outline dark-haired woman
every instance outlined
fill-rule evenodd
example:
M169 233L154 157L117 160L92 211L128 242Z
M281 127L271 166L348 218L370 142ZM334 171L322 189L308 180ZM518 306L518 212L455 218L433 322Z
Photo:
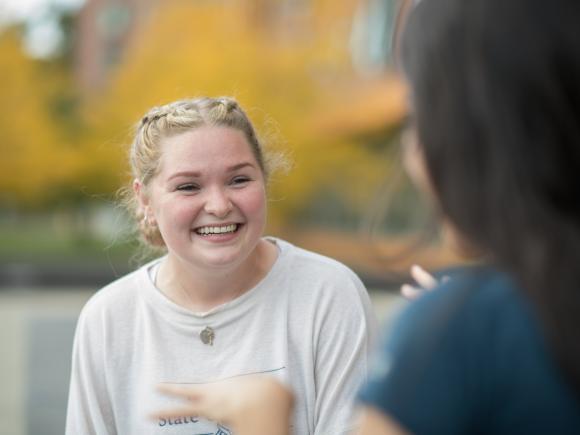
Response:
M580 182L580 40L576 30L580 14L580 3L569 0L555 0L548 5L540 0L423 0L410 16L402 41L404 71L411 88L416 141L407 144L407 160L427 183L443 218L452 228L457 240L477 248L485 256L485 264L464 271L411 306L378 356L374 374L360 396L368 410L367 427L393 426L415 433L560 434L580 433Z

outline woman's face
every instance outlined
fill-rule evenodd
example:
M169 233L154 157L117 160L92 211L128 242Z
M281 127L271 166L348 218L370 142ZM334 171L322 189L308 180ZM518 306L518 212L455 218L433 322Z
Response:
M142 205L149 219L157 224L168 250L169 255L193 267L204 269L231 269L239 265L253 252L261 237L266 223L266 192L264 176L243 133L236 129L220 126L204 126L162 140L161 146L162 152L159 171L146 188L137 186Z

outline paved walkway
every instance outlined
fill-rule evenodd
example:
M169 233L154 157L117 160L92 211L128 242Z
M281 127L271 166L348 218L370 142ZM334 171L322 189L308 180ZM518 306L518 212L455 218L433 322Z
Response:
M92 289L64 290L39 289L33 290L19 289L16 291L0 290L0 344L1 348L0 367L0 435L63 435L69 378L71 346L77 317L81 308L92 293ZM400 297L391 292L370 292L374 308L381 322L389 322L404 303Z

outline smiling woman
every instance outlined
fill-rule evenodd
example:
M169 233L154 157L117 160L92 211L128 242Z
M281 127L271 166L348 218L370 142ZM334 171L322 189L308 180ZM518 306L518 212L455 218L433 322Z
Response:
M180 404L156 392L158 384L183 387L212 384L252 374L275 378L293 390L296 399L291 424L294 434L342 433L354 427L352 404L357 386L366 376L367 354L374 327L368 295L358 277L345 266L333 260L298 248L283 240L263 236L267 212L266 182L276 160L265 155L250 121L235 100L228 98L204 98L180 101L152 109L138 124L130 155L134 178L130 203L145 242L165 250L166 254L99 291L86 305L79 319L75 340L66 433L134 433L165 434L216 433L227 434L234 429L216 415L213 421L189 415L151 419L150 414Z

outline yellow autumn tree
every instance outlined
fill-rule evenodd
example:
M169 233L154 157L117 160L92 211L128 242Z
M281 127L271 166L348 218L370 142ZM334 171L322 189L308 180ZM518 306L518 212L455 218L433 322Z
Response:
M0 201L4 207L35 208L47 206L63 193L71 184L77 162L77 156L73 147L63 142L57 121L52 117L48 97L52 84L53 77L50 72L45 70L41 62L32 60L22 52L22 45L17 29L9 29L0 34L0 131L2 135L0 165Z
M87 172L106 174L100 180L109 180L110 187L126 181L125 146L129 140L131 126L149 107L183 97L205 95L234 95L248 111L267 145L286 152L294 162L293 171L274 182L271 188L271 220L274 225L291 224L315 203L323 202L333 195L355 210L369 200L369 193L384 176L384 165L373 151L345 136L329 134L317 128L313 120L325 111L333 110L340 98L330 95L341 92L341 83L351 76L347 47L349 11L337 11L336 2L312 1L310 9L286 22L273 22L259 17L259 11L248 7L248 2L194 2L172 1L163 2L140 26L112 78L110 87L91 107L91 111L86 114L95 133L87 147L90 160ZM333 14L341 13L341 20L333 22Z

